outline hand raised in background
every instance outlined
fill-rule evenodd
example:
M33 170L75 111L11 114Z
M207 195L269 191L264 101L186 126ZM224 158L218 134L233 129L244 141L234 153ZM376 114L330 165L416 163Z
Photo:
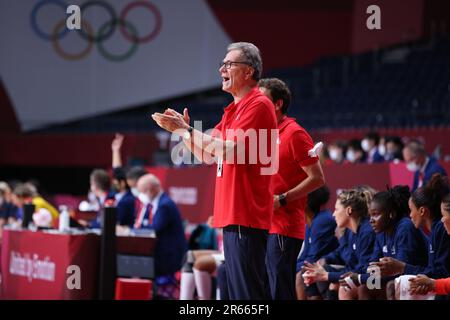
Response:
M119 133L116 133L115 137L112 142L111 147L113 151L120 151L121 148L123 143L124 137L125 136Z

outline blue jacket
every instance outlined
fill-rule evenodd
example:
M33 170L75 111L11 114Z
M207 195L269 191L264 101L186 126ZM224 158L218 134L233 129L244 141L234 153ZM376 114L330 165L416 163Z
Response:
M391 257L406 263L409 263L413 265L426 266L428 259L428 250L427 239L421 230L417 229L408 217L405 217L398 221L391 235L384 232L377 233L373 252L369 261L372 262L379 261L380 258L385 257ZM364 273L361 278L361 282L365 283L369 277L369 273ZM387 277L385 280L389 280Z
M93 229L94 228L101 228L101 215L102 209L100 209L97 213L96 218L90 222L88 227ZM107 196L106 197L105 202L109 200L115 201L115 195L113 192L109 192ZM97 199L101 208L103 208L105 204L106 203L100 203L101 201ZM119 221L117 218L117 222Z
M348 241L348 237L349 237L348 233L351 232L349 229L345 229L343 234L339 239L339 245L337 249L329 253L323 257L325 260L327 264L344 265L345 265L348 260L350 259L351 254L351 250Z
M406 264L404 274L409 275L424 274L431 278L437 279L438 278L446 278L450 276L450 238L439 218L432 223L432 231L428 243L429 247L428 254L428 265L425 267L418 265Z
M439 164L438 160L432 157L429 157L429 161L426 166L424 171L424 175L423 184L424 185L428 182L435 173L439 173L442 175L446 176L447 174L444 168ZM416 171L414 174L414 178L413 183L412 192L416 190L418 187L419 179L419 175L420 171Z
M17 208L14 204L7 202L3 202L3 203L0 207L0 218L4 218L6 220L10 217L17 218L15 219L22 218L21 215L19 218L18 213L18 206Z
M117 211L117 224L132 227L135 219L135 203L136 199L130 190L128 190L116 205Z
M339 271L329 271L328 278L330 282L338 282L341 275L347 272L353 272L362 274L366 272L367 265L373 250L375 239L375 234L369 222L369 218L364 218L359 224L357 232L353 233L351 230L347 230L342 237L346 244L343 248L339 247L337 250L341 250L336 255L330 254L325 257L327 264L334 264L340 260L345 263L345 268ZM337 259L334 261L331 259Z
M157 241L155 251L155 270L156 276L167 275L171 275L181 268L183 258L187 249L187 242L185 237L184 230L180 213L176 205L166 193L162 193L158 203L158 207L152 209L152 220L149 224L149 210L147 209L143 218L143 223L141 228L152 229L156 232Z
M335 236L336 222L329 210L323 210L314 215L310 226L306 226L305 240L303 249L301 254L297 261L297 272L300 272L305 260L311 263L315 262L323 256L335 250L339 245L338 239Z
M385 161L385 158L380 154L378 150L376 150L372 157L372 163L381 163ZM369 159L369 154L368 157ZM368 159L367 160L368 162Z

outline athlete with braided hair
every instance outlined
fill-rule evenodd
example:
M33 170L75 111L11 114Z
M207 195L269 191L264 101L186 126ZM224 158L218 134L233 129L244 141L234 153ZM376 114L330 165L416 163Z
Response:
M392 257L400 261L420 266L426 266L427 262L427 242L425 237L421 231L415 227L411 220L407 216L409 212L408 202L410 195L408 186L396 186L375 194L370 204L369 208L370 224L377 235L372 255L369 261L378 261L383 257ZM385 290L387 282L392 278L386 277L381 279L380 288L370 287L370 291L366 284L370 274L365 273L360 275L352 274L348 275L357 286L361 285L358 290L358 297L360 300L371 299L386 299L386 294ZM348 286L345 281L341 281L341 285Z
M439 174L435 174L428 183L427 185L416 190L409 199L410 217L416 228L424 230L428 235L428 262L427 266L423 266L404 262L391 257L387 257L381 258L379 262L372 263L380 268L381 276L389 276L405 274L410 275L424 274L429 277L436 278L445 278L450 276L450 236L447 232L441 220L441 201L450 193L450 188L448 178Z

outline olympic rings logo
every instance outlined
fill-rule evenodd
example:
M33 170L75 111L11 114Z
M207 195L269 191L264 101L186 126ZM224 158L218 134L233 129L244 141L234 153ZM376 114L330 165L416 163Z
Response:
M156 6L148 1L135 1L128 4L121 10L119 17L111 5L105 1L95 0L87 1L80 6L81 12L85 12L88 8L98 7L106 11L111 16L110 20L101 25L98 30L93 30L92 26L84 19L81 19L81 30L75 30L87 43L86 47L82 50L74 53L70 53L64 50L61 46L60 41L70 31L65 27L66 17L65 18L67 4L61 0L40 0L33 8L31 12L31 26L37 36L46 41L51 41L55 52L64 59L73 61L82 59L88 55L93 48L95 43L101 55L108 60L116 62L123 61L131 57L136 51L140 44L147 43L155 39L161 30L162 20L160 12ZM64 18L57 22L54 27L51 34L44 32L39 26L37 20L38 13L45 5L54 5L63 9ZM140 35L137 29L132 23L127 20L127 17L132 10L139 7L147 9L153 17L155 22L153 29L148 34ZM126 52L119 54L114 54L107 51L103 44L108 39L115 33L117 26L124 38L128 40L131 44L129 48Z

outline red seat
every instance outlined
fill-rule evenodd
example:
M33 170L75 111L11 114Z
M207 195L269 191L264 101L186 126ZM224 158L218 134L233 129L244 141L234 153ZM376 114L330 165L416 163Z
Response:
M150 300L152 297L152 285L153 285L152 281L144 279L132 278L117 278L116 283L115 300Z

